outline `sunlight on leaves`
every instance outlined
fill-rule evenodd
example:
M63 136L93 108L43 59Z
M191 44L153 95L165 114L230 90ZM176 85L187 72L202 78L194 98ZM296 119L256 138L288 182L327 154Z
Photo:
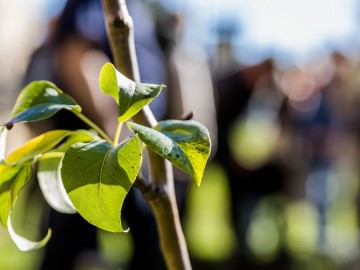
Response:
M32 171L31 163L26 163L19 165L13 166L9 166L1 164L0 165L0 220L3 226L6 227L8 218L11 211L14 205L20 191L28 182L30 180Z
M118 117L119 122L124 122L128 120L138 112L146 105L150 103L161 91L164 85L160 85L137 83L127 78L115 69L113 65L107 62L103 67L100 73L99 81L101 90L105 93L113 97L119 106Z
M11 128L13 124L20 122L33 122L43 120L50 117L60 110L65 109L71 111L81 112L81 107L72 98L61 91L57 86L50 82L46 81L35 81L26 86L22 91L18 97L12 112L11 115L11 119L3 125Z
M15 202L19 192L28 182L30 180L32 169L31 164L35 157L50 150L58 144L65 138L70 135L74 135L79 140L79 136L84 139L91 139L90 135L79 131L56 130L47 132L30 140L10 154L5 160L3 164L0 164L0 220L3 226L6 226L7 220L10 212Z
M90 223L102 229L113 232L120 232L124 231L121 224L121 209L126 195L130 189L137 176L140 167L141 155L141 149L139 137L135 136L123 142L114 148L111 144L105 141L101 141L86 143L78 143L72 146L66 153L62 163L61 174L66 192L67 192L71 201L80 214Z
M95 132L87 130L80 129L80 130L71 131L71 132L64 142L55 149L58 151L64 152L70 148L70 146L78 142L89 142L95 140L100 140L100 138Z
M202 177L207 160L210 154L211 143L208 131L203 125L195 121L168 120L159 122L157 126L153 129L134 123L128 123L129 127L135 132L146 145L158 154L170 161L172 164L190 174L193 178L197 187L200 186Z
M62 141L66 137L72 134L74 132L66 130L53 130L55 131L50 131L36 137L30 140L20 147L14 151L6 158L5 162L8 164L18 164L32 159L38 155L50 150ZM1 175L0 178L1 180Z
M72 214L77 212L75 208L69 198L66 192L62 182L60 170L62 158L64 154L73 144L80 142L89 142L98 139L95 134L89 131L85 130L72 131L70 136L66 140L66 141L56 148L54 152L49 152L40 159L37 173L39 184L45 199L51 207L59 212L64 213Z

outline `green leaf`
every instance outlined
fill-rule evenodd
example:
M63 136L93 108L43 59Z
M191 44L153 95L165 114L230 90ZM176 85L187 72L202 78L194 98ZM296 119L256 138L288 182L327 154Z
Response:
M56 151L64 152L70 148L70 146L78 142L88 142L96 140L100 140L100 137L95 133L91 131L80 129L82 130L71 131L71 132L66 140L60 145L56 149Z
M63 109L80 112L81 108L71 97L63 93L57 86L50 82L46 81L35 81L26 86L19 95L11 114L11 119L3 125L5 125L10 128L14 124L20 122L33 122L46 119L50 117L60 110Z
M66 151L74 144L80 142L89 142L99 138L92 132L85 130L78 130L71 132L71 135L58 147L53 152L49 152L40 159L37 173L39 184L45 199L51 207L59 212L64 213L76 213L77 211L70 200L66 192L62 182L60 169L63 156Z
M5 228L7 225L7 221L11 211L15 203L17 197L21 189L27 184L31 177L32 168L30 163L20 164L22 165L8 166L0 163L0 219L1 223Z
M16 233L14 229L13 228L11 221L11 217L9 217L8 220L7 225L9 234L11 238L17 247L22 251L31 251L36 250L45 246L51 237L51 230L49 229L46 236L41 240L37 242L32 241L25 238Z
M41 159L39 162L38 171L37 173L39 184L45 199L52 208L59 212L64 213L72 214L77 212L75 208L71 202L65 190L61 177L60 168L62 157L50 157L52 158Z
M137 124L128 122L128 124L133 131L138 134L141 140L150 148L158 154L170 161L172 164L190 174L193 178L197 187L200 186L203 173L208 158L210 154L211 143L208 131L203 125L195 121L168 120L166 121L159 122L157 126L153 129Z
M126 195L130 189L137 176L140 167L141 155L141 149L139 137L135 136L123 142L114 148L111 144L105 141L101 141L88 143L78 143L72 146L66 153L62 163L61 174L66 192L67 192L71 201L80 214L90 223L102 229L113 232L120 232L124 231L121 224L121 208Z
M7 227L11 238L18 248L22 251L29 251L38 249L42 247L47 243L51 236L51 231L49 230L46 236L41 241L37 242L31 241L19 235L14 231L11 220L11 213L14 206L17 198L21 190L29 181L31 177L32 171L31 163L21 164L22 165L10 166L0 164L0 176L1 174L0 183L0 218L1 224L5 227Z
M5 227L7 216L17 197L18 192L27 182L30 178L31 174L31 163L36 156L44 153L50 150L57 145L69 135L69 141L73 143L76 138L76 142L80 140L87 141L94 139L89 132L82 130L75 131L61 130L53 130L45 133L30 140L10 154L0 166L0 216L1 222Z
M74 132L66 130L53 130L55 131L50 131L36 137L30 140L10 154L5 160L6 164L18 164L32 159L36 156L50 150L62 141L66 137L74 133ZM0 173L0 182L2 177Z
M113 97L119 106L118 119L120 122L124 122L128 120L144 107L146 105L150 103L160 92L165 85L145 84L141 83L137 83L127 78L118 71L115 68L111 63L106 63L103 67L100 73L100 87L103 93L107 94Z
M110 63L106 63L102 68L100 72L99 79L99 84L102 91L104 93L111 96L115 99L116 103L119 104L119 90L117 78L117 71L114 66ZM136 83L130 80L129 81L129 85L135 84Z

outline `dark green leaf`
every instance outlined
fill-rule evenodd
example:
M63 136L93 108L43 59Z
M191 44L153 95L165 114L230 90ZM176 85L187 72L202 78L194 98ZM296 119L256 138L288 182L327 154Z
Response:
M122 205L126 195L136 178L140 167L141 155L141 149L139 137L135 136L120 144L115 148L106 141L102 141L87 143L78 143L70 147L65 156L62 163L61 174L64 186L73 204L80 214L90 223L102 229L113 232L119 232L123 231L120 216Z
M196 186L200 186L203 173L208 158L210 154L211 143L208 131L204 126L195 121L168 120L166 121L159 122L157 126L153 129L133 123L128 123L131 129L138 134L141 140L150 148L158 154L167 159L177 167L183 170L192 176L194 179Z
M3 125L10 127L15 123L22 122L33 122L49 118L61 109L80 112L81 110L80 106L69 96L65 94L51 82L45 81L37 81L31 83L25 87L19 95L11 114L11 119Z
M104 93L109 95L113 97L119 105L118 118L120 122L125 122L133 116L139 111L146 105L150 103L160 92L165 85L160 85L137 83L127 78L115 69L113 65L107 62L103 67L100 73L100 87Z

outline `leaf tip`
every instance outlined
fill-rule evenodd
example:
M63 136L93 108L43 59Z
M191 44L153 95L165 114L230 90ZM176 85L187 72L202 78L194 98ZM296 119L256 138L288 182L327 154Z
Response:
M109 62L108 62L104 64L101 69L99 74L99 78L100 79L99 81L101 87L103 82L104 77L107 73L108 72L111 70L115 70L115 68L113 64Z
M47 244L51 237L52 233L51 229L49 228L47 233L45 237L41 240L37 242L32 241L25 238L16 233L13 228L10 217L7 222L8 231L11 238L20 251L25 251L23 252L29 251L33 251L39 249L43 247Z
M114 65L112 63L108 62L104 64L102 68L103 69L110 68L115 69Z
M135 129L137 124L133 122L128 121L127 124L128 128L133 131L134 131L134 127Z
M202 177L203 176L199 177L196 177L195 175L194 180L195 184L197 188L200 188Z
M128 227L125 229L121 226L123 225L120 225L122 229L121 233L122 231L122 233L126 233L130 232L130 227Z

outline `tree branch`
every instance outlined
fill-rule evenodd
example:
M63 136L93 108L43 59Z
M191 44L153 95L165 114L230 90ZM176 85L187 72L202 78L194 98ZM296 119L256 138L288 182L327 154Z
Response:
M191 269L190 261L185 240L180 223L175 195L172 165L167 161L152 151L148 150L151 172L151 182L147 182L139 177L135 182L135 186L140 189L151 208L156 220L160 239L160 246L168 269L173 270L187 270ZM125 0L102 0L108 37L114 58L115 65L119 71L129 78L140 83L140 77L135 49L133 23L126 6ZM158 123L147 105L133 118L134 122L152 127Z
M108 38L114 59L114 63L117 69L123 74L136 82L140 82L140 76L134 41L134 31L132 19L128 12L125 0L102 0L105 18L105 22L108 35ZM147 105L145 108L134 117L134 121L140 124L153 127L158 123Z

